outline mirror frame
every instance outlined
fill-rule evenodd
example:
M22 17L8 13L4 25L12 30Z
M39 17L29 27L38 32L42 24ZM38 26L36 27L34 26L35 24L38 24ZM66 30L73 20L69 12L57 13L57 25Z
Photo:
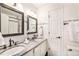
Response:
M18 33L6 34L2 34L3 37L13 36L22 35L24 34L24 13L14 8L7 5L3 3L0 3L0 33L1 31L1 7L3 7L10 10L20 14L22 15L22 28L21 29L22 33Z
M33 34L38 32L37 29L38 24L37 19L38 18L35 18L29 15L27 15L27 32L29 29L29 18L31 18L36 21L36 31L34 32L29 32L26 34Z

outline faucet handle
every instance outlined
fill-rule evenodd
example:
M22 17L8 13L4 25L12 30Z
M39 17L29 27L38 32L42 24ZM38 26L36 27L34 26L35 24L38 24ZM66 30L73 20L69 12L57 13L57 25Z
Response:
M9 46L10 48L13 44L14 46L14 41L13 39L12 41L10 37L9 44L10 42Z
M9 43L9 47L13 46L11 44L11 39L10 37Z
M13 44L15 45L19 44L19 41L17 41Z

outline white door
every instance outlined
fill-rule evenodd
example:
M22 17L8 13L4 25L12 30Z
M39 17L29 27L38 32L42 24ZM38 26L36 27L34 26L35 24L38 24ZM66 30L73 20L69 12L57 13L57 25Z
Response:
M57 56L62 55L63 55L63 8L60 8L52 11L50 11L49 16L49 31L50 33L49 38L50 36L49 43L50 48L52 51L52 53L50 54L55 55L59 55Z

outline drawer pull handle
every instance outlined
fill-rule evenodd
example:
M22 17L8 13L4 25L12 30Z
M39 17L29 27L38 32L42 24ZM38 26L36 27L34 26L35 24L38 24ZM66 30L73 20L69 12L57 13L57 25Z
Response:
M59 37L55 37L59 39L62 37L58 36Z
M68 51L72 51L72 49L68 49Z

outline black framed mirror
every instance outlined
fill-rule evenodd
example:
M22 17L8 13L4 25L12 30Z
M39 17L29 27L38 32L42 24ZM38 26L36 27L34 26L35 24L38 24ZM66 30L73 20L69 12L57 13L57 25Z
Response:
M0 31L4 37L10 36L23 35L24 33L24 13L20 11L5 4L1 3L0 4Z
M31 16L28 15L27 18L27 34L32 34L37 33L37 24L38 26L37 22L37 18L35 18Z

